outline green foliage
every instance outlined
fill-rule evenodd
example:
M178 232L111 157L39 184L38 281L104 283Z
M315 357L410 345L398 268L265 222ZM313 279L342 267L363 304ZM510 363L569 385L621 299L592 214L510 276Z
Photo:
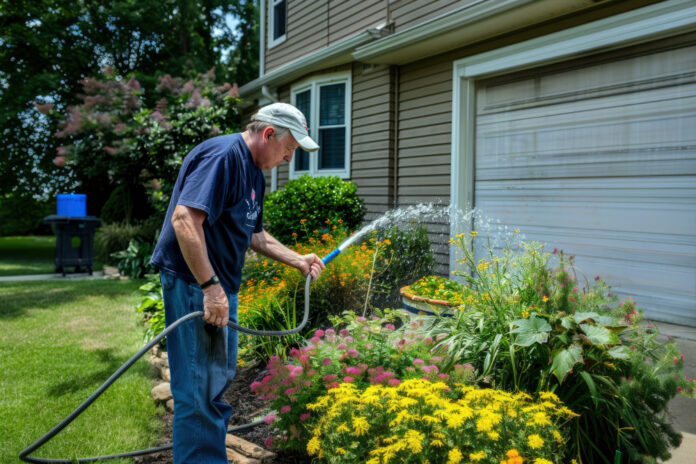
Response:
M282 242L291 243L295 241L305 242L313 235L315 230L320 232L329 230L326 225L327 220L334 224L340 223L350 231L357 229L364 217L365 211L362 199L356 194L357 186L351 182L344 181L337 177L320 177L303 176L288 182L283 188L266 196L264 204L264 217L267 230Z
M55 214L55 202L39 200L29 196L23 196L16 194L7 194L5 195L0 195L0 236L21 235L28 235L38 233L50 233L50 227L42 224L43 218L51 214Z
M95 232L94 247L95 258L107 264L112 264L117 261L111 256L117 252L125 250L128 246L131 240L140 236L140 227L136 225L121 223L102 224Z
M679 435L670 424L664 408L679 389L693 392L693 384L683 377L683 363L673 343L661 344L656 341L656 329L639 325L641 316L631 298L618 304L609 296L607 284L598 277L593 285L579 286L571 259L543 252L542 245L518 243L515 233L508 236L500 252L496 253L490 239L476 238L489 245L476 248L480 254L474 258L472 240L476 233L469 237L461 235L453 240L464 267L458 274L468 282L462 293L463 303L455 317L430 320L429 334L441 337L440 346L446 346L459 362L472 363L476 368L479 382L505 389L533 392L553 390L568 407L581 416L569 426L572 438L567 448L567 458L587 463L608 463L615 450L619 449L629 456L629 461L650 463L669 458L669 447L678 444ZM556 267L551 265L551 257L559 259Z
M100 216L103 222L106 224L132 220L140 220L148 218L152 214L153 209L149 204L145 188L136 183L130 190L121 184L115 188L102 208Z
M159 278L159 274L152 274L148 276L148 282L139 287L139 291L141 295L141 299L140 303L136 309L136 311L142 314L142 321L146 328L145 335L145 341L148 342L161 333L165 328L165 321L164 302L162 292L161 282ZM160 341L160 345L166 346L166 337Z
M126 249L112 254L112 257L116 259L116 263L120 273L134 279L140 278L152 271L149 263L151 259L155 244L137 238L131 239Z

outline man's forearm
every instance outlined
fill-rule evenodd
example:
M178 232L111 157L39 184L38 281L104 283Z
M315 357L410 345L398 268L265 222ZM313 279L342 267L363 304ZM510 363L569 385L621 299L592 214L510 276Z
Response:
M206 217L204 212L180 205L178 205L175 210L172 216L172 224L183 256L189 268L199 284L207 281L215 273L208 258L207 249L202 224Z
M294 251L288 248L263 229L261 232L252 235L251 249L268 257L297 268L302 261L301 255Z

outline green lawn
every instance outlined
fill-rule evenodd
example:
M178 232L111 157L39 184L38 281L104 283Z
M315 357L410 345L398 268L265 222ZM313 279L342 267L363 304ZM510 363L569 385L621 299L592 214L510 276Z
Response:
M0 237L0 276L26 275L37 274L50 274L55 272L55 264L54 260L55 250L55 236L11 236L9 237ZM102 264L95 261L93 270L101 270ZM73 272L75 267L69 266L66 271Z
M79 280L73 281L0 282L0 355L2 370L0 385L0 463L19 463L18 453L54 426L82 402L125 361L143 345L142 331L133 308L138 300L136 289L143 282L132 281ZM107 454L138 449L153 445L161 430L158 412L150 395L154 380L148 363L141 359L78 418L50 442L33 454L39 457L73 458ZM133 462L128 459L109 462Z

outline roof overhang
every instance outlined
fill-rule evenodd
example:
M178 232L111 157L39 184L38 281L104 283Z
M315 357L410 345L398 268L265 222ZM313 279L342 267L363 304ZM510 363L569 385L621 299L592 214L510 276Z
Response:
M353 54L354 60L367 63L400 65L442 53L506 33L595 6L603 2L594 0L478 0L453 11L434 18L418 25L391 35L380 40L359 46Z
M381 29L368 29L358 34L325 48L287 63L240 87L239 92L242 97L249 97L260 94L263 86L276 87L288 83L308 73L334 66L338 66L354 61L352 53L360 46L383 37L388 31Z

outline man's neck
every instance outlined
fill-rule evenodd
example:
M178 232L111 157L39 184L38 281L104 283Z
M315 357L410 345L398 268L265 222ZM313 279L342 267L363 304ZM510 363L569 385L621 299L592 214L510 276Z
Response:
M257 158L257 142L256 138L254 134L247 130L241 134L244 141L248 148L251 153L252 158L256 164Z

